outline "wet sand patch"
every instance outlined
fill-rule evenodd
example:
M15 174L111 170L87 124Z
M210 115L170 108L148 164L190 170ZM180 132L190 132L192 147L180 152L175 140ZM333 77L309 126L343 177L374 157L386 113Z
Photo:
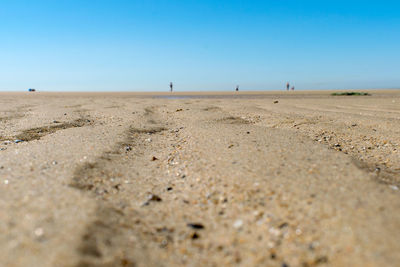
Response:
M27 142L34 140L38 140L43 137L50 134L54 133L60 130L64 130L70 128L82 127L91 123L93 122L89 119L85 118L81 118L70 122L61 123L54 125L38 127L33 128L24 130L23 132L15 136L15 139L21 140Z
M251 122L250 121L240 117L232 116L226 116L228 117L221 118L216 120L217 122L229 124L251 124Z
M219 111L223 110L219 107L215 106L209 106L211 107L207 107L202 110L204 111Z

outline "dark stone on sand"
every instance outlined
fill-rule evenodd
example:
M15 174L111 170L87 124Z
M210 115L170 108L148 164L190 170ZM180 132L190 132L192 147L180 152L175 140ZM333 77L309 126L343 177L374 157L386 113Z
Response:
M283 223L278 226L280 229L281 229L288 226L289 224L286 222Z
M191 239L196 239L200 238L200 234L199 236L195 231L191 236Z
M188 223L187 226L194 229L203 229L205 228L203 224L199 223Z
M154 194L150 194L148 198L148 202L149 201L161 202L162 200L159 196Z
M161 202L162 200L159 196L154 194L150 194L148 197L148 200L143 203L142 206L146 206L150 205L150 202Z
M322 257L318 257L315 261L315 264L327 263L328 262L328 258L325 256L320 256Z

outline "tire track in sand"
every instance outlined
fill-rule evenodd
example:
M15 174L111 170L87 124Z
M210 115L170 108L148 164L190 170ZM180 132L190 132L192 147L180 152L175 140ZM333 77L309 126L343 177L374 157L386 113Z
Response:
M167 129L163 125L157 124L154 108L146 108L143 116L148 122L144 125L138 126L133 123L125 132L123 140L116 142L112 150L106 151L93 162L83 164L76 169L70 185L75 188L91 194L96 200L98 204L94 220L88 225L80 245L77 249L80 258L76 266L136 266L135 260L145 258L148 263L150 256L143 249L138 252L132 249L132 241L130 237L135 226L140 223L140 213L135 210L126 195L125 186L133 180L142 178L139 169L132 168L133 173L120 173L129 165L143 164L143 154L146 149L145 138L154 138ZM128 197L136 198L128 193Z

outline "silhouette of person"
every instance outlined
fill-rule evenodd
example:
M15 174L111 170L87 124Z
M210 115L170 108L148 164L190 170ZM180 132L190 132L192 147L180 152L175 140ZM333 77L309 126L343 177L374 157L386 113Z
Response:
M238 91L239 91L239 85L237 85L235 90Z
M289 82L287 82L286 87L287 91L289 91L290 86Z
M173 92L173 83L171 81L169 86L170 88L170 92Z

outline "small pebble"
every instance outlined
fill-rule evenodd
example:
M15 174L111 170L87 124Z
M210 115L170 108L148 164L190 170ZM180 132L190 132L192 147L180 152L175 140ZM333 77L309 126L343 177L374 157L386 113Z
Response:
M280 229L287 227L289 224L286 222L283 223L278 226Z
M390 188L394 190L399 190L398 186L392 185L390 185Z
M125 147L125 151L127 152L132 150L132 147L128 145L126 146Z
M9 181L8 180L4 180L4 184L7 185L9 184Z
M23 142L23 140L16 139L18 140L14 140L14 143L17 143L15 144Z
M203 224L199 223L188 223L187 226L192 228L195 229L203 229L205 228Z
M191 235L191 239L197 239L201 237L195 232Z
M149 194L148 199L148 200L143 203L142 206L147 206L151 203L149 202L160 202L163 200L157 195L153 194Z
M242 227L243 225L243 221L239 219L240 220L236 220L233 225L233 227L237 229Z
M273 227L272 227L268 230L270 234L277 236L279 236L281 232L279 231L281 230L276 229Z
M159 202L163 200L159 197L160 196L154 194L150 194L148 198L148 201L152 201Z
M315 261L315 264L326 263L328 262L328 258L325 256L320 256L322 257L318 257Z
M279 103L279 101L275 100L277 101L272 102L275 104Z
M154 156L152 157L152 161L154 161L158 160L158 158Z
M34 234L38 237L39 237L43 236L44 232L43 228L37 228L36 230L35 228Z

